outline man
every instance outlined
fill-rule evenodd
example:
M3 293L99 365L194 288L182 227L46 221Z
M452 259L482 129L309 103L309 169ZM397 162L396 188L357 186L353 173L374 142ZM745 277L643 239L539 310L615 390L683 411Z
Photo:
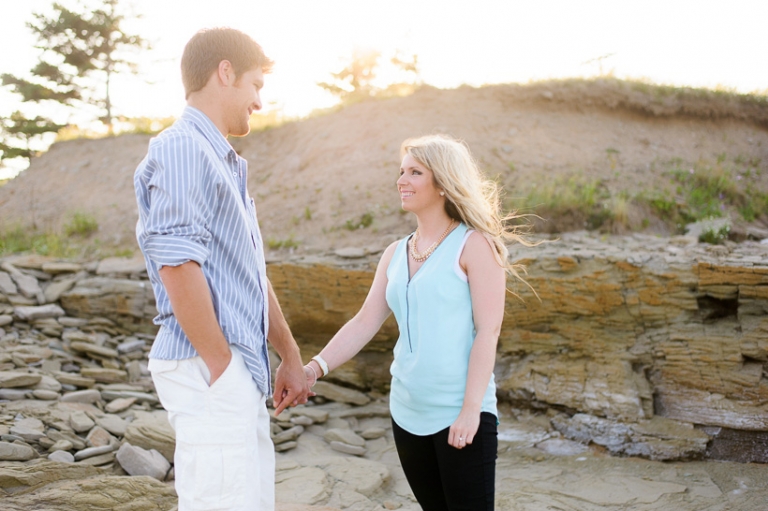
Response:
M157 300L159 331L149 356L149 368L161 401L176 433L175 476L180 510L270 510L274 508L274 453L265 401L271 393L267 338L283 360L277 371L273 401L278 415L287 405L306 402L309 392L298 349L266 275L262 241L253 200L247 195L247 162L236 154L225 137L248 135L250 114L261 108L260 91L272 64L257 43L243 33L228 27L199 31L185 46L181 67L188 106L178 121L150 142L148 153L136 170L134 181L139 209L137 235Z

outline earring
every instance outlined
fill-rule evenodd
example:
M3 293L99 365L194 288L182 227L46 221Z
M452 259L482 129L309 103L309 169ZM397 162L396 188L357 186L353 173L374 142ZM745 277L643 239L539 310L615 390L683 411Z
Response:
M440 196L444 196L445 194L445 192L444 191L440 191Z

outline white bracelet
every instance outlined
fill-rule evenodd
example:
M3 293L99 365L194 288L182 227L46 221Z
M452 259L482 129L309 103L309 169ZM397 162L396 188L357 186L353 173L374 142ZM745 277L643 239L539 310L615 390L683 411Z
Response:
M312 366L310 365L312 364L307 364L306 368L307 367L311 370L314 375L315 379L311 386L310 387L314 386L314 385L318 380L318 376L316 372Z
M326 376L329 372L329 368L327 362L319 355L315 355L317 356L312 357L312 360L315 360L318 364L323 372L324 373L320 376Z

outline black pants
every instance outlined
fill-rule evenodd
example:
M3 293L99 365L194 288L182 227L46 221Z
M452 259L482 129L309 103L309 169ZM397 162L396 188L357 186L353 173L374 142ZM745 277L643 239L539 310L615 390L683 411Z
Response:
M408 482L417 500L424 511L494 511L495 475L495 464L497 456L497 419L492 413L482 412L480 420L480 425L472 443L461 449L457 449L448 444L449 428L427 436L414 435L404 430L393 421L393 433L399 457Z

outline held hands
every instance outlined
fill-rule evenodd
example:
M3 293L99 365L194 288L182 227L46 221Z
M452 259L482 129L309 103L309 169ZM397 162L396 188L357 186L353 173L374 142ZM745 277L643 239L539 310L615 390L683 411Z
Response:
M273 402L275 409L275 415L279 415L283 410L289 406L295 406L306 403L308 398L315 395L310 389L305 371L299 360L298 362L291 362L283 361L278 368L276 374Z
M460 450L473 442L474 437L478 430L480 421L480 412L467 412L463 408L457 419L451 426L449 430L448 444Z

